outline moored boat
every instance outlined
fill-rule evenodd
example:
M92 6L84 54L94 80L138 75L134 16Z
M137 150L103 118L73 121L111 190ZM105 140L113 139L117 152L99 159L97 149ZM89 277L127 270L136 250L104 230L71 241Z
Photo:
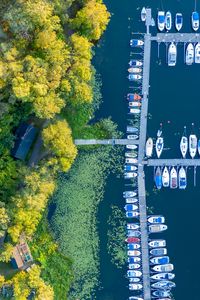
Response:
M135 284L131 283L129 285L129 290L141 290L143 287L143 285L138 283L139 284Z
M199 13L197 11L193 11L195 12L192 12L191 21L193 30L196 31L199 29Z
M174 283L170 281L166 280L164 281L160 281L152 284L151 286L156 289L170 289L175 287L176 286L175 283Z
M126 204L124 208L126 211L131 211L138 210L138 206L133 204Z
M132 114L140 114L141 110L136 108L129 108L129 113Z
M137 169L137 167L132 165L125 165L124 168L125 171L136 171Z
M134 158L136 158L137 157L137 153L133 152L126 152L125 155L125 157Z
M157 22L157 24L159 31L163 31L165 27L165 12L163 11L158 11Z
M198 151L199 156L200 154L200 138L198 141L198 147L197 145Z
M148 158L152 156L153 152L153 139L152 138L148 138L146 142L146 149L145 147L146 151L146 155Z
M195 50L194 52L194 47L192 43L189 43L186 48L186 54L185 58L186 56L186 61L185 61L187 65L189 65L193 64L194 60L195 52L194 54Z
M141 258L139 257L133 257L129 256L127 260L128 263L137 263L141 261Z
M167 228L167 225L163 224L152 224L154 225L149 225L149 232L152 233L157 233L167 230L168 226Z
M183 18L182 13L176 13L175 20L175 26L177 31L180 31L183 25Z
M185 158L188 150L188 139L186 133L186 126L184 126L184 132L180 142L180 150L183 157L184 158Z
M167 254L167 249L165 248L155 248L151 250L150 249L150 254L154 256L163 256Z
M126 130L128 134L129 133L133 133L138 132L138 128L133 126L127 126Z
M170 11L167 11L165 18L165 27L167 31L170 31L172 27L172 16Z
M138 174L135 172L125 172L124 174L124 178L127 179L136 178Z
M141 252L137 250L133 250L132 252L132 250L128 250L127 253L128 256L141 256Z
M139 243L140 242L140 238L134 237L128 237L125 241L128 243Z
M131 39L130 42L130 46L133 47L140 47L144 45L144 42L142 40L136 39Z
M131 191L125 191L124 193L123 191L123 196L124 198L131 197L135 197L137 194L137 192Z
M146 9L144 6L141 11L141 19L143 22L146 21Z
M158 158L160 158L161 155L163 150L164 144L164 140L162 136L162 130L158 130L157 134L156 147L156 153Z
M159 240L152 240L149 242L149 246L152 248L161 247L165 247L166 245L166 241L161 239L157 239Z
M179 180L179 189L185 189L187 186L187 179L186 172L184 167L181 167L179 170L178 176Z
M133 60L135 59L129 61L129 65L132 67L133 66L139 67L143 65L143 63L141 61L137 60Z
M127 236L130 237L140 237L141 233L139 230L128 230L127 232Z
M176 65L177 57L177 48L175 44L174 43L173 41L169 46L168 51L168 66L174 66Z
M131 73L141 73L142 71L142 69L137 67L132 67L128 69L128 72Z
M199 64L200 62L200 43L197 43L195 47L195 63Z
M132 270L136 270L141 268L141 265L137 263L132 263L134 264L128 264L128 268Z
M137 149L137 145L132 144L134 145L129 144L131 145L126 145L126 149L136 150Z
M140 101L141 100L141 96L139 94L135 93L129 93L127 96L127 100L130 101Z
M155 173L155 182L157 189L161 189L162 185L162 177L161 168L159 167L157 167Z
M174 189L177 188L178 184L177 172L175 168L173 166L170 172L170 188Z
M135 140L138 139L138 135L134 134L135 135L127 135L127 139L131 139Z
M196 154L197 150L197 138L195 134L191 134L189 137L189 151L191 158L194 158Z
M141 278L137 277L131 277L130 279L129 277L129 282L132 283L136 283L141 282Z
M141 297L135 296L131 296L130 295L129 300L145 300ZM164 300L165 300L165 299L164 298Z
M165 264L163 265L157 265L152 267L152 270L158 272L169 272L173 271L174 267L173 264Z
M130 81L134 81L141 80L142 76L137 74L130 74L129 73L128 78Z
M167 256L163 256L159 257L154 257L150 259L150 262L155 265L158 264L168 264L169 262L169 257Z
M142 276L142 272L141 271L133 270L128 270L127 273L127 277L130 277L128 278L133 277L141 277ZM138 250L137 252L139 252Z
M129 104L129 107L141 107L142 104L140 102L136 101L134 102L129 102L128 106Z
M136 243L130 243L128 244L127 245L127 249L130 250L136 250L140 248L142 246L140 244Z
M152 295L153 293L153 296L159 297L163 297L161 298L165 297L170 297L166 299L164 298L164 300L171 300L170 290L155 290L157 291L153 291ZM159 300L158 298L157 300ZM161 300L163 300L162 298Z
M166 165L162 173L162 183L163 187L169 187L169 183L170 179L168 168L167 169Z
M140 213L136 211L127 211L126 213L126 217L129 218L135 218L139 217Z
M133 204L138 202L138 198L126 198L126 203L129 204Z
M149 223L154 224L163 224L165 222L165 218L163 216L159 215L158 216L156 215L152 216L147 218L149 219L147 219Z
M134 229L132 230L137 229L140 227L138 224L134 223L128 223L127 225L127 229Z
M151 276L151 279L158 280L171 280L175 278L175 274L171 273L157 273L159 274L155 274Z
M125 163L133 164L137 164L138 162L139 161L135 158L126 158L125 161Z

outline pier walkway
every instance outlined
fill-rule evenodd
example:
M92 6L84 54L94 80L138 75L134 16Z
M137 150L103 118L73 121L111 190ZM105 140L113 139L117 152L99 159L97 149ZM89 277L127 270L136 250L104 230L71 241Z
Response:
M157 33L157 35L155 36L151 36L151 41L156 41L159 43L163 42L165 43L169 43L173 42L178 43L186 43L191 42L195 43L200 42L200 34L196 33Z
M139 140L123 139L106 139L102 140L98 139L77 139L74 141L76 145L125 145L137 145L139 144Z
M154 167L161 166L175 166L196 167L200 166L200 159L185 159L181 158L179 159L148 159L147 161L143 161L143 164L146 164L148 166L156 166Z

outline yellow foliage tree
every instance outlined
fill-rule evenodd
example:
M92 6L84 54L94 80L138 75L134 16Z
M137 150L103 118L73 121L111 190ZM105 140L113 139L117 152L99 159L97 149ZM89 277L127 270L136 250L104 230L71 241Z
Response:
M28 286L27 281L27 277L28 277L26 272L22 271L18 273L12 278L13 289L14 295L14 299L19 300L27 300L28 297L31 291L31 288Z
M53 155L55 155L59 162L63 171L67 171L71 166L75 158L77 153L77 149L73 143L71 135L71 130L68 125L66 121L57 121L54 123L49 125L47 128L43 129L43 133L42 134L45 147L51 151Z
M74 55L77 59L82 58L86 59L87 60L91 60L92 56L91 49L92 45L88 40L88 39L75 33L71 36L71 41L73 49L73 53Z
M3 247L0 252L0 261L5 262L9 262L11 257L12 257L13 249L13 245L9 243L5 243L3 246Z
M16 97L19 98L26 98L30 96L30 88L31 86L30 82L26 81L22 76L19 76L15 77L12 81L12 85L13 91Z

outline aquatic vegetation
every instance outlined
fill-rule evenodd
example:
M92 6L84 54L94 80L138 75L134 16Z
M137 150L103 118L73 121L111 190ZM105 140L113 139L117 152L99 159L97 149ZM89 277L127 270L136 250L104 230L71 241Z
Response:
M126 249L126 245L124 241L126 237L126 220L124 212L119 208L118 207L113 205L111 208L112 209L112 213L108 221L109 227L110 227L108 231L108 251L111 257L111 259L112 263L116 265L118 268L122 268L126 262L127 258Z

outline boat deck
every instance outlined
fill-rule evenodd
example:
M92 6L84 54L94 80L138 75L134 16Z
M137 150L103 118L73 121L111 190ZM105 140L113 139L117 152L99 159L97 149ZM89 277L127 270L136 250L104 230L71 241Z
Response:
M98 139L77 139L74 141L77 146L84 145L137 145L139 144L139 140L127 139L106 139L102 140Z
M153 167L162 166L177 166L192 167L196 167L200 166L200 159L185 159L182 158L178 159L148 159L147 161L143 161L143 165L144 164L148 166L155 166Z

